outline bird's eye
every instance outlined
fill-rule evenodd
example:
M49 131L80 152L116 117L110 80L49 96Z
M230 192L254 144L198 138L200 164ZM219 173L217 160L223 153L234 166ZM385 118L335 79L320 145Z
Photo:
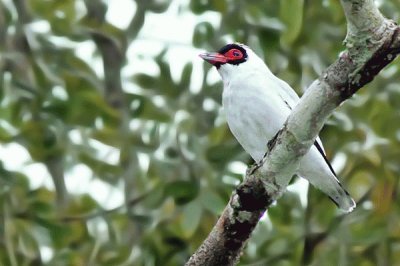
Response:
M241 59L243 57L243 53L240 50L236 49L232 49L230 50L225 54L230 60L234 60Z

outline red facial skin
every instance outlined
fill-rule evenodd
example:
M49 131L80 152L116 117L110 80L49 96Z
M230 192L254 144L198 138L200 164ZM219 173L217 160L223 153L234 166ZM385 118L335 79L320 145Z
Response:
M214 53L203 53L199 55L201 58L213 65L220 64L224 64L230 61L232 61L240 59L244 56L243 55L241 51L237 49L230 49L230 50L225 53L226 54Z

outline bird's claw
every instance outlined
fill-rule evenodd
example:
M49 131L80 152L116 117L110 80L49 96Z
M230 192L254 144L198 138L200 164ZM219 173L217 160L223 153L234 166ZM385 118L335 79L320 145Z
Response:
M256 162L247 169L246 174L246 175L250 175L254 174L255 171L262 166L262 161L258 162Z

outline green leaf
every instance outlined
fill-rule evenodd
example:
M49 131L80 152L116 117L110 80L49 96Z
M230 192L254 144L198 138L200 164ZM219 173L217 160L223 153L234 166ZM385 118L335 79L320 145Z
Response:
M158 0L156 1L145 1L146 5L146 7L150 10L155 13L161 13L166 11L169 6L171 2L171 0Z
M171 196L172 196L177 204L180 205L184 204L191 201L195 198L197 197L199 191L199 187L198 183L189 181L175 181L167 184L165 189L166 195Z
M66 35L70 34L72 30L74 30L76 26L73 22L75 22L77 13L74 0L67 0L63 1L51 0L44 1L38 0L33 0L27 2L36 15L50 22L51 27L53 32L58 35Z
M74 201L71 202L67 211L67 215L81 215L87 213L91 213L98 205L96 201L88 194L84 194L74 198Z
M227 12L228 4L226 0L206 0L204 1L190 1L190 7L193 13L198 14L211 10L216 11L223 13Z
M134 80L141 88L146 89L153 89L157 87L158 85L158 81L157 77L141 73L134 76Z
M117 128L113 127L105 126L104 127L98 130L93 131L91 135L90 135L92 138L97 140L105 144L112 146L116 146L120 145L121 142L120 133Z
M153 120L160 122L167 122L171 119L168 113L155 105L151 99L147 97L139 95L133 95L131 98L132 101L136 101L137 105L133 111L131 116L144 119Z
M227 201L225 202L220 195L219 195L215 192L209 189L204 189L201 193L200 199L202 204L204 208L210 211L214 214L217 215L221 215L221 214L227 203Z
M289 45L294 42L301 32L303 19L303 10L304 0L280 0L280 17L282 21L286 26L285 30L281 37L281 40L284 44Z
M185 205L184 209L182 213L181 227L182 231L184 237L188 238L192 236L198 227L200 223L202 214L203 207L200 201L196 200L195 200L186 205Z
M190 82L193 70L193 64L191 63L186 63L182 71L180 86L181 90L189 90Z
M197 47L201 47L210 41L214 34L214 30L212 24L208 22L202 22L198 24L197 24L194 30L193 37L193 44Z
M34 160L40 161L44 161L54 156L61 154L63 147L60 142L58 142L56 133L55 129L46 123L46 121L37 121L31 120L24 123L21 128L21 136L22 142L27 149Z
M238 142L231 140L233 141L229 143L225 143L209 147L206 152L206 157L211 163L219 165L224 164L229 161L233 159L234 157L238 155L238 153L242 151L241 147L236 143Z
M0 141L3 143L7 143L12 141L13 139L13 135L8 132L5 128L1 127L0 128Z
M99 159L95 158L86 152L81 152L83 153L79 153L78 157L80 161L90 167L92 171L98 175L102 180L105 180L112 183L118 182L117 176L121 173L121 168L117 165L110 164Z
M54 192L50 191L47 189L43 188L39 188L39 189L32 191L29 195L31 200L29 210L36 214L37 215L43 216L50 215L53 213L54 209L54 205L55 197Z

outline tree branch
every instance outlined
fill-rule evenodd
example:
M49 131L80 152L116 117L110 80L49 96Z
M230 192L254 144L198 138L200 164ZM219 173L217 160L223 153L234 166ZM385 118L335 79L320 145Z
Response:
M392 21L384 18L374 4L374 0L341 0L347 21L348 30L345 42L347 50L343 52L335 62L325 70L319 78L312 83L290 115L283 127L277 134L269 146L269 150L262 162L261 166L247 172L245 179L235 190L229 202L220 218L207 238L199 248L191 257L186 265L233 265L238 261L241 252L247 240L264 212L283 192L298 166L300 160L309 150L327 118L339 104L353 95L359 89L374 78L378 73L382 69L395 58L400 51L400 28Z

